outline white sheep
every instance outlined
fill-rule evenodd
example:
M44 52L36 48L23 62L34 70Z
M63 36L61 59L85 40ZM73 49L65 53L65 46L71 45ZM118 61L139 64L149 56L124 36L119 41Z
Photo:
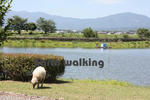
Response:
M46 73L46 71L44 67L43 67L40 66L36 68L33 72L33 74L31 82L33 86L34 89L37 84L37 88L39 88L39 83L41 83L41 87L43 87L43 83L45 79Z

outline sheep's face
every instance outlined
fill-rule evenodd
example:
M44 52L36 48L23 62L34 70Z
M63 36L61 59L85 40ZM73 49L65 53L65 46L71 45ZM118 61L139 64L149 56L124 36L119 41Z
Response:
M39 81L35 78L34 77L31 81L31 82L33 86L34 89L35 87L38 82Z

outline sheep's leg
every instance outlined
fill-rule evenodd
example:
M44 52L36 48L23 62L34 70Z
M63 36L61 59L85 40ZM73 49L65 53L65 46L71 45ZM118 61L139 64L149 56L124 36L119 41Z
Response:
M43 87L43 83L44 81L42 79L41 86L42 87Z
M39 88L39 82L37 85L37 88Z
M44 80L42 80L41 85L42 88L43 86Z

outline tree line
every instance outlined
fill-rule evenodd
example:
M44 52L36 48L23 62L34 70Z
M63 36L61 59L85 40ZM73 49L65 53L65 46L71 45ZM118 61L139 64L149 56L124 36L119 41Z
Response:
M36 30L36 29L44 31L45 34L49 33L47 32L52 33L54 33L56 30L56 26L55 22L51 20L47 20L44 18L40 17L36 22L37 23L32 22L28 22L28 19L19 17L20 16L13 16L13 17L8 19L7 22L11 22L9 26L9 30L13 30L18 32L17 33L21 35L21 31L24 30L29 31L29 34L33 34L31 33ZM89 38L91 37L96 38L98 37L98 35L97 31L95 31L91 28L90 27L85 29L82 31L82 32L84 36L84 37Z
M150 30L145 28L139 28L139 30L138 28L136 32L138 36L140 39L149 39L150 37ZM97 31L95 31L91 28L87 28L82 31L82 32L84 36L84 37L91 38L97 38L98 36L98 35ZM127 34L123 34L123 38L126 39L130 38L129 37L129 35Z
M13 16L13 17L8 19L6 24L4 27L4 17L9 10L11 6L10 6L13 0L0 0L0 46L6 39L7 35L6 33L8 29L11 30L17 31L20 35L22 30L31 31L28 33L32 34L32 31L36 30L36 29L44 31L45 34L49 33L47 32L54 33L56 30L56 26L55 22L51 20L47 20L43 18L40 17L36 22L37 23L32 22L28 22L28 19L22 18L18 16ZM95 31L91 28L87 28L82 31L82 32L84 36L84 37L89 38L97 38L98 36L98 35L97 31ZM139 38L150 38L150 30L149 30L145 28L139 28L137 31L137 36L138 34ZM124 38L128 38L130 37L126 34L125 33Z
M55 22L51 20L47 20L44 18L40 17L36 22L37 23L32 22L28 22L28 19L19 17L20 16L13 16L13 17L8 19L8 22L11 21L9 28L9 30L13 30L18 32L18 34L22 34L21 33L22 30L31 31L28 33L32 34L32 31L36 30L36 29L44 31L45 34L49 33L48 32L52 33L56 31L56 26Z
M50 33L54 33L56 30L56 26L55 22L51 20L47 20L44 18L40 17L36 22L37 23L32 22L28 22L28 19L19 17L20 16L13 16L13 17L8 19L7 22L8 24L9 22L9 27L8 25L9 30L13 30L18 32L18 34L21 34L21 31L24 30L29 31L29 34L33 34L31 33L36 30L36 29L41 30L45 33L43 34L47 34L48 32ZM83 29L83 31L82 32L84 37L89 38L98 38L98 32L89 27L90 28ZM142 39L145 38L150 38L150 30L149 30L145 28L139 28L138 30L137 28L137 33L138 37ZM126 39L130 37L129 36L128 34L124 34L123 37L124 38Z

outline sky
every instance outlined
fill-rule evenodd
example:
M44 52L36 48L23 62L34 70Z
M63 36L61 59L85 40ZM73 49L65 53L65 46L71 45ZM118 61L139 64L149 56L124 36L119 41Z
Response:
M94 18L103 17L119 13L130 12L145 15L150 17L150 8L149 3L150 5L150 0L13 0L13 2L11 10L16 11L20 11L39 12L44 12L52 15L56 15L60 16L76 18Z

